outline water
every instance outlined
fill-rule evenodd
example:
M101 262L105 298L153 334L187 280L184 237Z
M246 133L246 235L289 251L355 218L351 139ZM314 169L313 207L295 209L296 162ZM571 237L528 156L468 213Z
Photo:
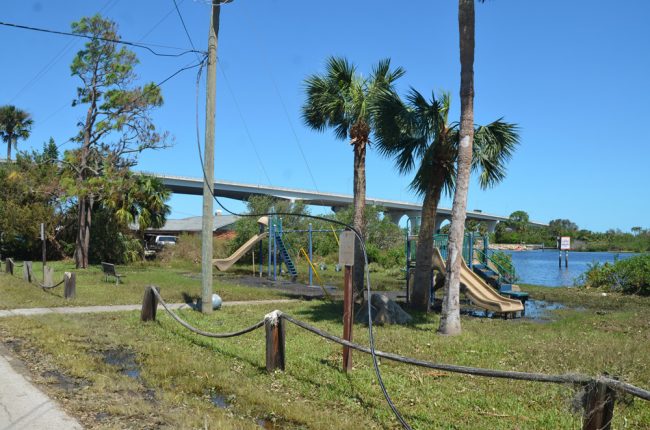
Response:
M587 270L589 265L595 263L613 262L617 259L625 259L638 254L626 253L598 252L569 252L569 261L568 268L564 268L564 255L562 261L562 268L558 268L558 250L533 250L531 251L502 251L511 255L520 283L547 286L551 287L560 286L573 286L575 279Z

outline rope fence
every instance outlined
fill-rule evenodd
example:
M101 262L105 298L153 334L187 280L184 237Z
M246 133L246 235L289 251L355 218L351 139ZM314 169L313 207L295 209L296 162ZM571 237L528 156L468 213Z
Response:
M650 391L635 386L605 375L596 377L577 374L552 375L540 373L498 370L431 362L397 354L374 350L375 356L405 364L454 373L485 377L558 384L569 384L581 387L584 391L583 430L605 430L610 429L617 392L625 393L650 402ZM308 324L278 310L266 315L263 320L251 326L232 333L209 333L192 326L172 312L162 298L158 287L146 286L144 294L141 317L141 321L155 321L158 302L173 319L192 332L204 336L215 338L227 338L249 333L265 325L266 335L266 367L268 371L285 370L285 321L320 337L366 354L372 354L371 348L345 340Z
M73 299L76 295L76 275L72 272L64 272L64 276L62 280L55 284L53 283L54 269L49 266L44 266L44 278L42 283L36 277L33 270L33 266L31 261L24 261L23 264L17 265L12 258L6 258L5 263L5 274L14 275L14 269L17 267L23 267L23 280L30 284L34 283L38 287L45 291L53 289L58 287L64 284L64 299Z

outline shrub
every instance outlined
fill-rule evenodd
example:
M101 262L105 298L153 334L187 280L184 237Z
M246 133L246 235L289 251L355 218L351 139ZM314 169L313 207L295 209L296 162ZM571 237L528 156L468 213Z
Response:
M628 294L650 295L650 254L635 256L628 259L615 261L614 263L596 263L589 266L588 270L579 277L576 281L577 285L588 288L603 288Z

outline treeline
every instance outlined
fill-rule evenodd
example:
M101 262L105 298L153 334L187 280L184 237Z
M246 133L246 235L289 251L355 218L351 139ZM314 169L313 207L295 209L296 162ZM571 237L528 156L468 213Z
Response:
M577 224L567 219L557 219L550 221L548 227L533 226L529 224L529 218L527 213L523 211L516 211L511 214L508 221L499 223L493 236L493 242L508 244L543 244L547 247L556 247L557 236L567 236L572 238L572 249L583 251L615 251L640 252L650 252L650 229L639 227L633 227L630 232L624 232L619 229L611 229L604 232L593 232L589 230L579 228Z
M59 158L58 150L52 139L41 151L19 152L14 163L0 163L0 255L23 259L40 259L42 247L39 225L44 224L44 229L48 259L74 257L78 225L78 199L73 188L75 171ZM101 186L97 186L92 207L93 219L89 233L89 258L91 262L110 261L118 263L131 262L143 258L143 232L147 226L162 226L170 209L165 203L170 194L156 178L135 174L126 168L117 175L103 178ZM134 225L136 219L140 222Z

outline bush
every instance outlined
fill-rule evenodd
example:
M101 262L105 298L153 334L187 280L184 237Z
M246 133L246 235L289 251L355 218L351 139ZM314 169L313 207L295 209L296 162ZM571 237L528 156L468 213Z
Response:
M577 285L588 288L604 288L613 291L617 291L628 294L650 295L650 255L641 255L632 257L628 259L615 261L614 263L597 263L590 265L588 270L579 277L576 281Z

